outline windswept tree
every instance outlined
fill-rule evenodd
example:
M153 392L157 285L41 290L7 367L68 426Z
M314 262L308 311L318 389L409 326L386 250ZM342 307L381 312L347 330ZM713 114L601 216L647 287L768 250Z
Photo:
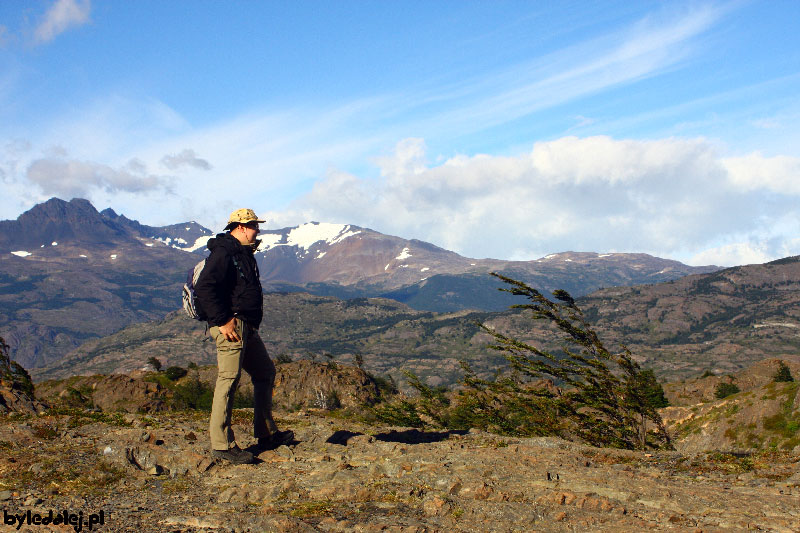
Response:
M509 286L500 290L529 299L527 303L514 305L513 308L529 310L533 319L550 321L562 334L561 350L555 353L504 334L485 325L481 326L495 341L489 346L500 353L509 363L513 371L501 379L485 380L477 378L465 364L467 375L458 403L468 408L454 411L496 425L502 432L558 435L566 437L575 436L593 445L635 449L650 447L671 447L670 440L657 409L665 404L662 390L651 370L643 370L624 346L616 354L608 350L587 322L574 300L566 291L558 290L553 293L555 301L551 301L535 289L521 282L499 274L492 273ZM535 381L544 379L559 384L561 391L552 387L532 386Z

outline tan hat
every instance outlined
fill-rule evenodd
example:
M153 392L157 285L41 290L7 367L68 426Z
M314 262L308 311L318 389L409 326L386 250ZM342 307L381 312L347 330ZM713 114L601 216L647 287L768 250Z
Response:
M243 208L235 211L231 213L227 226L231 226L233 224L244 224L252 222L263 223L266 221L264 220L260 220L252 209Z

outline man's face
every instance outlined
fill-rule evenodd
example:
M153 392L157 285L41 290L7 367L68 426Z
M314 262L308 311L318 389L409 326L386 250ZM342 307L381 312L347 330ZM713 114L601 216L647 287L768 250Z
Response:
M250 222L248 223L239 225L236 237L243 245L251 245L255 243L259 231L259 224L256 222Z

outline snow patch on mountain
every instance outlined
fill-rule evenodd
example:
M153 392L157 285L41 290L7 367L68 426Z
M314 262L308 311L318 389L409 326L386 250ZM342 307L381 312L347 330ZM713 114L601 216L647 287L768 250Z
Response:
M279 233L264 233L260 235L261 241L258 252L265 252L278 246L294 246L306 253L317 243L322 243L330 246L341 242L350 237L360 234L361 230L351 230L349 225L326 223L317 223L313 222L304 224L290 230L285 236ZM316 258L321 258L323 254Z
M206 235L198 238L190 245L188 241L180 237L170 237L160 238L154 236L150 238L173 248L188 252L192 252L204 248L207 244L208 240L213 236L210 235ZM146 245L152 247L153 243Z
M351 227L347 225L328 223L307 223L293 229L287 236L287 244L291 246L297 246L307 251L313 245L318 242L323 241L330 245L335 244L343 240L360 232L347 231Z
M11 254L20 257L26 257L32 255L30 252L24 251L12 251Z
M406 259L413 256L411 255L409 247L405 247L400 254L394 259L399 260L401 260Z
M259 252L265 252L273 247L278 246L283 238L282 234L274 233L266 233L258 235L261 242L258 249Z
M192 252L206 247L208 242L213 236L207 235L209 236L202 236L196 239L195 243L191 246L187 248L182 248L188 252Z

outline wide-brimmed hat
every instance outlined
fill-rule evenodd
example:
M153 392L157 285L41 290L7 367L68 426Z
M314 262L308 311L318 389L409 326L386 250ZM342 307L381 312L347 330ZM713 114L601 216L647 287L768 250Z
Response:
M230 227L236 224L246 224L251 222L264 223L265 220L258 219L255 213L252 209L243 208L235 211L231 213L228 223L226 227Z

